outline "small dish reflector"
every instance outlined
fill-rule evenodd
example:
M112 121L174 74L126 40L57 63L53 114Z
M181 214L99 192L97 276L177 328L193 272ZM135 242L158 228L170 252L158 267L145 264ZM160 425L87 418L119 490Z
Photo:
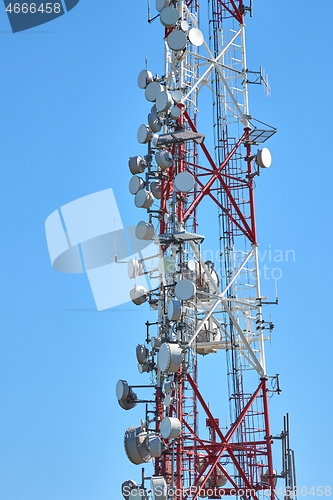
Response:
M173 165L173 157L171 153L165 150L161 151L158 151L155 155L155 159L159 167L163 170L167 169Z
M203 44L204 38L202 33L199 29L195 28L192 28L188 33L188 37L190 42L194 45L196 46L200 46Z
M130 259L130 260L128 263L128 275L130 279L133 279L140 275L142 271L142 269L141 265L139 261L135 259Z
M154 200L152 193L143 189L137 192L135 196L135 204L137 208L142 208L149 209L152 204L153 204Z
M146 99L150 102L155 102L157 97L159 94L159 93L163 91L163 86L158 82L154 81L150 83L149 83L145 90L145 95Z
M137 133L137 139L140 144L145 144L149 142L152 136L152 132L149 127L148 125L144 125L144 124L140 126Z
M130 157L128 161L129 168L132 174L134 175L139 173L143 173L147 165L146 161L140 156L136 156L134 157Z
M173 103L173 100L170 93L166 91L161 91L157 97L156 102L156 108L158 112L165 112L169 110Z
M147 372L151 371L149 364L146 362L143 364L138 363L138 369L141 374L144 373L149 373Z
M118 380L117 384L116 385L116 396L118 400L125 399L126 399L129 394L130 389L128 384L127 381L123 380Z
M161 434L164 439L175 439L179 437L181 430L181 425L179 419L174 417L166 417L161 421L160 430Z
M149 447L150 453L152 457L160 457L162 454L162 443L159 437L155 435L156 436L153 436L149 437Z
M164 477L160 476L153 476L151 479L151 487L153 498L153 500L166 500L168 496L168 490L166 481Z
M139 73L138 78L138 84L139 88L144 89L148 86L147 85L153 81L153 76L151 72L147 70L143 70Z
M176 373L179 369L182 359L182 353L181 349L178 344L163 343L159 350L157 364L161 372L166 373Z
M161 184L159 181L155 181L150 184L150 188L153 195L156 199L160 199L161 197Z
M162 342L160 337L152 337L151 340L151 344L153 349L159 348L161 346Z
M122 483L122 494L125 499L126 500L128 500L131 490L136 489L138 489L138 486L136 482L132 480L127 480ZM138 493L137 491L136 494Z
M182 192L189 192L193 190L195 184L195 180L193 176L193 175L188 172L182 172L178 174L177 174L175 178L174 183L176 190Z
M169 395L166 395L163 401L164 404L167 408L171 406L173 402L173 398Z
M154 227L152 223L148 223L144 221L140 221L136 227L135 232L136 237L141 240L153 240L155 232Z
M188 300L192 299L195 295L196 290L193 282L189 280L184 279L179 281L178 282L175 287L175 293L178 299L183 300Z
M144 188L145 187L145 183L143 179L140 177L135 175L130 179L129 186L129 190L132 195L135 195L139 190Z
M151 456L148 448L147 439L146 441L147 433L142 431L141 427L131 427L126 430L124 438L124 446L126 454L129 460L133 463L137 465L151 461Z
M187 21L186 20L182 20L180 23L180 28L183 32L187 32L189 28L189 25Z
M154 113L152 110L152 112L148 114L148 122L149 126L154 133L159 132L161 129L162 125L158 115L156 111Z
M270 152L268 148L261 148L263 149L259 149L256 155L256 163L262 168L269 168L271 165L272 161L272 157Z
M177 300L171 300L168 305L168 317L169 321L176 321L180 320L182 312L181 306L181 302Z
M175 120L179 118L181 114L181 111L179 107L177 106L173 106L170 111L170 114L171 118L175 119Z
M148 349L146 348L144 344L137 344L136 349L136 355L138 362L142 365L145 363L148 357L149 353Z
M187 39L186 35L183 31L176 29L175 29L168 35L167 40L168 45L171 50L178 51L182 50L186 47L187 43Z
M135 305L140 305L147 301L148 297L148 292L145 287L144 287L140 285L133 287L130 291L130 297L132 301Z
M156 10L159 12L161 12L163 8L164 8L170 5L170 1L168 0L156 0Z
M179 15L177 9L172 6L168 6L168 7L163 8L161 12L160 13L160 21L162 25L169 28L174 26L177 22L179 18Z
M182 99L183 95L181 91L180 90L176 90L171 92L172 97L175 103L179 103Z

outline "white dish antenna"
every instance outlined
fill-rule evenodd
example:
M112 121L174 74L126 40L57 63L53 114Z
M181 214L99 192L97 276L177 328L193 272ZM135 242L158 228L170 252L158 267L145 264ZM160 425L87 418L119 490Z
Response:
M149 209L153 203L154 202L154 198L151 192L147 191L148 190L141 189L136 193L135 198L135 204L137 208L142 208Z
M198 47L202 45L204 41L204 38L202 32L197 28L192 28L188 33L188 37L190 42L195 46L199 46Z
M144 144L148 143L151 139L152 135L152 132L148 125L144 125L144 124L140 126L137 133L137 139L140 144Z
M173 106L170 110L170 115L174 120L178 119L181 115L181 111L179 107L177 106Z
M157 349L161 346L162 342L161 338L159 337L152 337L151 340L151 345L153 349Z
M147 165L146 161L140 156L136 156L134 157L130 157L128 161L129 168L132 174L135 175L141 173L143 173Z
M157 363L158 367L162 373L176 373L180 366L182 359L182 353L181 349L178 344L163 343L159 350Z
M272 161L272 157L270 152L268 148L261 148L263 149L259 149L256 155L256 159L255 160L259 167L264 168L269 168L271 165Z
M131 427L126 430L124 438L124 446L126 454L129 460L133 463L137 465L151 461L151 456L150 452L148 448L147 438L147 434L141 427Z
M171 153L165 150L161 150L163 151L158 151L155 155L155 159L159 167L163 170L165 170L173 165L173 157Z
M148 350L144 344L137 344L136 349L136 356L138 361L142 366L147 360L149 355L149 351Z
M162 25L168 28L175 26L179 18L179 14L177 10L177 9L172 6L168 6L168 7L163 8L160 13L160 21Z
M154 133L158 132L161 130L162 124L159 118L156 108L155 104L152 108L151 113L149 113L148 118L148 122L149 126Z
M181 306L181 302L177 300L171 300L168 305L168 317L169 321L179 321L181 318L182 310Z
M153 500L166 500L168 496L168 489L166 481L163 476L153 476L151 479L151 489L153 497Z
M150 83L149 83L145 90L145 98L150 102L155 102L159 93L163 91L163 87L159 82L154 81Z
M193 175L188 172L182 172L178 174L177 174L175 178L174 183L176 190L182 192L189 192L193 190L195 184L195 180Z
M137 285L130 290L130 297L132 301L135 305L140 305L147 301L148 299L148 294L149 296L148 290L144 287L140 285Z
M132 490L138 490L138 486L136 482L132 480L127 480L122 483L122 494L125 499L125 500L129 500L130 496L130 494ZM138 492L136 491L136 495Z
M131 279L137 278L138 276L142 274L142 266L141 264L138 260L134 259L130 259L130 260L128 263L128 277Z
M129 410L135 407L137 403L136 401L137 397L135 393L132 390L132 389L125 380L118 380L116 387L116 394L118 401L119 405L125 410Z
M155 458L156 457L160 457L162 454L162 444L161 439L157 436L156 435L154 436L149 437L149 448L151 456Z
M183 95L181 91L179 90L175 90L171 92L172 97L175 103L177 103L181 102Z
M141 240L153 240L154 238L155 231L154 227L152 223L148 223L144 221L140 221L136 227L135 232L136 237Z
M181 425L179 419L174 417L165 417L161 422L160 428L160 432L163 438L166 439L177 439L180 435L181 429Z
M182 20L180 23L180 29L184 32L186 33L188 31L189 27L189 25L187 21L186 20Z
M158 112L165 112L169 110L173 104L173 100L171 95L170 93L166 91L161 91L163 92L160 92L156 99L156 108Z
M130 179L129 186L129 190L132 195L134 195L140 190L144 189L145 185L145 181L140 177L135 175Z
M178 282L175 287L175 294L179 300L186 301L191 299L195 296L196 290L195 286L193 282L189 280L184 279L179 281Z
M139 88L144 89L146 88L149 83L153 82L153 76L151 72L147 70L143 70L139 73L138 78L138 84Z
M170 5L170 1L168 0L156 0L156 9L159 13L160 12L166 7Z
M185 49L185 48L187 44L187 38L186 34L182 31L177 29L175 29L168 35L167 39L167 43L170 49L174 51L179 51Z

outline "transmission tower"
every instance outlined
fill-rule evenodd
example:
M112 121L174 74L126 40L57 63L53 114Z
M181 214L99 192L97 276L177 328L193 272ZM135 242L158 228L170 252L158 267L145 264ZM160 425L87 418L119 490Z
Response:
M265 496L274 500L278 492L278 478L285 480L282 495L293 499L296 485L294 456L289 444L289 417L285 417L284 429L280 435L272 436L270 427L269 398L280 391L278 376L269 377L265 361L265 344L274 325L263 316L263 306L269 302L261 293L254 195L255 181L262 171L271 166L271 153L263 145L277 130L250 115L248 92L250 84L263 84L268 90L268 82L261 71L249 71L246 60L245 17L252 17L252 3L244 5L243 0L207 0L201 15L199 3L191 0L156 0L156 12L149 5L148 20L161 23L161 56L163 63L161 76L146 66L139 75L138 84L148 102L148 117L138 131L138 142L146 147L145 154L129 157L129 168L131 172L130 189L136 205L145 214L135 228L136 237L144 243L156 243L156 266L147 266L147 258L131 259L128 266L129 275L134 281L130 299L137 305L148 304L156 311L156 321L146 323L145 337L136 349L139 370L146 379L146 384L133 385L125 380L118 380L116 391L119 404L125 411L143 403L143 419L125 431L124 446L129 461L142 467L138 478L123 481L122 493L126 500L139 496L156 500L233 496L256 500ZM211 410L199 387L198 367L202 356L220 356L220 374L225 373L229 394L217 394L229 400L229 427L225 428ZM206 258L205 230L215 234L217 262ZM273 458L272 445L278 439L282 444L282 459ZM149 275L151 287L147 289L136 281L143 275Z

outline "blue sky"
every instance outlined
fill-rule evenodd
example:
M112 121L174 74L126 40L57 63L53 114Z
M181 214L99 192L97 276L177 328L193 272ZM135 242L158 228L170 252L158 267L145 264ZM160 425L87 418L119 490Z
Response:
M133 384L143 382L136 368L135 344L144 339L148 308L127 304L113 310L97 313L87 279L84 275L63 275L52 270L45 241L44 223L49 214L64 204L88 194L112 187L125 225L135 225L140 217L127 188L129 177L127 158L144 151L135 136L149 109L136 81L139 71L144 68L145 53L154 72L162 65L162 31L158 21L149 26L146 20L146 1L128 2L125 7L119 2L82 0L69 14L33 30L12 35L4 8L0 8L1 212L1 244L0 455L0 500L104 500L121 497L119 484L126 479L140 480L140 470L128 462L123 449L123 433L128 426L138 424L143 413L140 408L126 413L118 407L114 389L118 378L125 378ZM329 16L310 1L299 2L254 0L254 18L247 18L248 66L255 69L262 65L268 73L273 95L266 100L262 87L251 87L250 108L253 115L277 127L279 133L268 143L273 155L273 166L257 180L256 198L259 244L267 266L273 268L268 252L293 250L296 258L278 264L283 274L278 283L280 305L269 310L275 325L272 345L267 347L268 372L280 373L283 392L271 400L272 434L281 433L283 414L290 412L299 486L333 486L331 411L332 355L331 312L332 180L331 155L332 69L332 33ZM226 375L217 357L210 362L202 387L208 394L212 376L224 387ZM272 278L263 281L263 293L274 293ZM203 224L198 231L206 232Z

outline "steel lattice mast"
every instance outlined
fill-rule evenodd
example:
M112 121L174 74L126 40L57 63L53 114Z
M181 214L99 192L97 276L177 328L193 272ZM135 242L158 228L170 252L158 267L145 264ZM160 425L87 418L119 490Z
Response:
M236 496L256 499L267 494L274 500L278 477L284 477L289 497L295 485L293 455L289 447L289 429L287 420L281 436L283 447L283 471L279 474L273 464L272 443L268 404L269 396L273 391L266 371L264 345L270 324L263 319L262 308L264 300L261 294L254 196L254 177L272 162L268 148L252 149L271 137L276 130L249 116L248 84L262 81L261 72L248 72L245 43L245 15L252 10L240 0L208 0L209 14L205 26L199 25L200 9L196 1L156 0L157 14L162 24L164 47L163 76L154 75L147 68L140 73L138 83L153 106L148 116L148 125L141 125L138 132L138 142L147 145L147 154L129 158L129 167L133 176L129 185L137 207L147 211L147 218L137 225L136 235L139 240L156 242L160 258L149 290L136 283L131 291L131 300L138 305L148 302L157 312L156 322L147 324L146 343L136 345L140 372L149 374L154 396L152 400L139 399L133 389L146 386L130 386L124 379L117 382L117 396L120 406L129 411L139 402L146 402L146 415L141 424L128 429L125 434L125 450L130 461L138 465L153 461L152 473L143 472L141 486L132 480L124 481L122 489L125 499L148 493L147 480L151 481L150 492L154 499ZM218 419L213 416L200 390L197 375L198 357L225 350L229 393L231 425L222 432ZM197 230L209 200L218 212L218 233L219 263L205 259L204 238ZM135 280L146 272L144 259L132 259L129 264L129 276ZM209 125L206 115L200 120L200 106L213 111L214 121ZM204 436L197 422L198 413L204 415L207 429Z

